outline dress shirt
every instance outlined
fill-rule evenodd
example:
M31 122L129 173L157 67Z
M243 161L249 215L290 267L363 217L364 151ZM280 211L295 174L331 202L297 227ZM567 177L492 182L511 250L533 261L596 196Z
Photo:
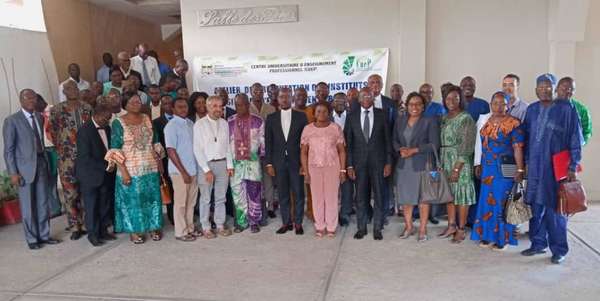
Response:
M373 106L376 108L383 109L382 97L381 94L378 95L374 97L374 102Z
M33 123L32 116L36 116L32 113L30 113L23 109L21 109L31 128L33 129ZM39 137L41 138L43 137L42 132L42 128L41 130L39 122L37 119L36 122L37 127L36 129L38 132ZM40 141L40 143L43 143L43 141Z
M528 103L519 98L517 99L516 99L512 106L509 106L508 111L509 114L514 117L518 119L522 122L524 121L526 110L527 112Z
M285 139L287 141L290 129L291 123L292 113L292 109L290 108L286 110L281 109L281 124Z
M108 140L107 135L105 129L100 127L95 121L93 117L91 118L94 125L97 130L100 137L103 143L107 150L109 149Z
M334 111L333 115L333 119L335 123L339 125L343 130L345 125L347 113L346 111L342 112L343 113L339 115Z
M474 166L482 165L481 164L482 148L482 144L480 132L483 127L487 122L491 116L493 114L491 113L486 113L488 114L484 114L480 115L478 120L477 121L476 125L477 129L476 133L476 137L474 153Z
M142 84L146 86L153 84L158 85L161 75L159 67L157 62L155 58L149 56L145 59L144 59L138 55L130 59L132 69L138 72L142 75ZM146 69L146 74L145 76L144 69L144 65Z
M69 77L69 78L61 83L60 84L58 90L59 95L59 99L62 103L62 101L66 101L66 97L63 92L63 85L69 81L73 81L77 84L79 91L90 88L90 83L80 78L80 82L75 81L76 80L71 77Z
M365 109L365 108L361 106L361 113L360 117L361 123L361 132L363 128L364 130L364 123L366 114L364 113L368 110L370 112L368 112L370 124L369 133L369 137L370 139L373 130L374 118L374 114L373 109L374 111L374 106L369 107L371 108Z
M197 162L200 167L205 173L211 170L208 164L209 161L214 160L227 159L227 168L233 168L232 156L229 144L229 129L227 121L221 118L214 120L207 115L195 123L193 131L193 144L194 154Z
M104 83L110 81L110 67L104 65L98 69L96 75L96 80L101 83Z
M186 118L185 119L175 115L167 124L164 129L165 145L167 149L171 148L176 151L182 165L190 176L195 176L197 173L197 164L194 156L193 147L193 127L194 125L192 121ZM181 174L170 158L169 157L168 164L168 172L171 174Z
M156 118L160 117L161 110L161 106L160 103L157 105L156 106L151 103L150 102L151 110L151 116L152 120L156 119Z

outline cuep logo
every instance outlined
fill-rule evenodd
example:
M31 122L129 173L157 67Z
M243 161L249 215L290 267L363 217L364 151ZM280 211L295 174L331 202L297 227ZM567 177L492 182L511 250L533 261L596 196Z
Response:
M342 66L343 72L345 75L350 76L354 73L354 66L355 56L348 56L344 61Z
M367 56L362 56L364 57L359 57L356 61L356 65L358 70L365 71L371 70L372 60L371 58Z

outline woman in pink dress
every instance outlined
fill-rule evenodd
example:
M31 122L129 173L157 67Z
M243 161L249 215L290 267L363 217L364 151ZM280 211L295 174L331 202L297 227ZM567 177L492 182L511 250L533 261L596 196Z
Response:
M318 103L315 107L315 121L309 124L304 128L301 139L301 157L302 171L305 178L305 182L310 183L315 228L317 237L321 237L325 234L329 237L334 237L338 221L338 192L340 183L346 180L345 164L346 160L345 144L342 129L330 119L331 109L328 103Z

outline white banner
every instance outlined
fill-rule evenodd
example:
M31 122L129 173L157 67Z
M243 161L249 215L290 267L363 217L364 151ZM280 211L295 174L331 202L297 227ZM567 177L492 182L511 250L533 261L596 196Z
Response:
M337 52L318 53L300 56L249 56L227 57L196 57L193 61L193 85L194 91L203 91L213 95L218 88L225 88L230 95L230 106L236 93L247 93L250 97L250 86L254 83L259 82L265 87L271 83L292 88L303 87L307 90L309 96L308 103L314 102L314 97L316 84L322 81L329 85L331 98L337 92L345 92L349 89L354 87L359 89L366 86L368 76L375 73L381 75L385 86L388 64L389 49L384 48Z

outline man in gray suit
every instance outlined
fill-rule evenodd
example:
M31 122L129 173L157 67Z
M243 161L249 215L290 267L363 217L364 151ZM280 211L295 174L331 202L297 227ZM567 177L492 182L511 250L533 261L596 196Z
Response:
M44 134L41 115L35 109L38 95L31 89L23 89L19 96L22 109L6 118L3 127L4 149L4 158L12 184L18 187L23 224L27 244L31 250L39 249L45 244L59 244L59 240L50 238L49 213L50 209L47 197L48 175L48 165L43 146L43 138Z

